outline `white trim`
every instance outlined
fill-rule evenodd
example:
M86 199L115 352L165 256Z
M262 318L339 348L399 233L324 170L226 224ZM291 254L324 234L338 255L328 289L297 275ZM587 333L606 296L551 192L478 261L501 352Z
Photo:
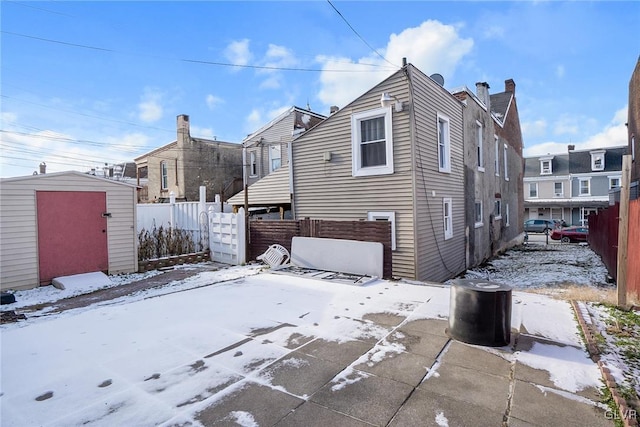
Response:
M351 118L352 165L352 176L356 177L361 176L366 176L394 174L393 144L392 117L391 106L380 108L353 114ZM379 117L384 117L385 129L385 143L386 165L363 167L361 165L361 153L360 149L361 145L360 130L359 123L364 120L372 119Z
M484 164L483 141L483 127L482 123L476 120L476 150L477 170L481 172L485 172Z
M504 163L504 177L505 181L509 181L510 179L508 175L508 148L506 144L503 145Z
M256 151L250 151L249 153L250 157L249 166L249 177L253 178L258 176L257 163L257 155ZM255 166L255 173L252 173L254 168Z
M553 193L554 191L554 197L564 198L564 182L560 181L554 181L554 188ZM556 184L560 184L560 193L556 192Z
M396 251L396 225L395 212L391 211L369 211L367 214L367 218L369 221L382 220L386 220L391 222L391 249Z
M584 178L579 178L578 181L578 197L591 196L591 184L590 186L591 177L588 177ZM588 186L588 193L582 193L582 184L583 182L587 182Z
M452 203L452 199L447 197L442 199L443 203L443 222L444 240L448 240L453 238L453 220L452 216L453 214Z
M495 199L494 203L494 221L501 220L502 218L502 203L501 199L497 198L499 199ZM498 215L495 215L496 213L496 206L498 206L500 211Z
M274 172L282 167L282 148L279 142L275 144L272 144L268 145L269 169L270 172ZM274 160L279 158L280 162L280 166L276 168L273 167L273 160ZM280 157L273 157L272 154L273 150L278 152Z
M500 170L499 159L500 155L499 144L499 137L496 135L494 135L495 153L494 167L495 171L495 176L500 176Z
M482 201L476 201L474 205L474 219L475 223L474 224L474 228L479 228L483 226L484 225L483 220L483 206ZM479 205L480 207L480 217L481 221L477 221L478 218L476 214L476 206Z
M436 130L437 140L437 152L438 164L439 172L447 173L451 173L451 151L450 128L450 119L446 116L437 112ZM447 125L445 127L445 132L443 144L443 149L445 158L441 160L440 139L440 124L441 122Z
M539 196L539 190L538 183L536 182L531 182L527 184L529 184L528 193L527 191L528 196L525 198L532 199L537 199ZM535 184L535 191L536 195L534 196L531 195L531 185L534 184Z
M505 225L506 227L510 226L510 214L509 205L507 202L505 205Z

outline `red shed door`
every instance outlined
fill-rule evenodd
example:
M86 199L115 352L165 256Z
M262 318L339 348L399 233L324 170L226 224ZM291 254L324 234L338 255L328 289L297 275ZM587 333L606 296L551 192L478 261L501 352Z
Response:
M107 228L107 219L101 215L106 212L106 192L98 192L37 191L38 247L40 280L40 284L49 283L56 277L98 271L108 271Z

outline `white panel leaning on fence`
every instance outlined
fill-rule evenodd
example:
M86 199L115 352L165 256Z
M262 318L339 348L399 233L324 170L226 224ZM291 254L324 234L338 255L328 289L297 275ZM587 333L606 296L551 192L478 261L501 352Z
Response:
M209 224L209 240L210 256L212 260L229 264L240 265L246 263L245 254L245 239L244 216L244 209L240 208L237 214L215 212L210 208L208 212Z

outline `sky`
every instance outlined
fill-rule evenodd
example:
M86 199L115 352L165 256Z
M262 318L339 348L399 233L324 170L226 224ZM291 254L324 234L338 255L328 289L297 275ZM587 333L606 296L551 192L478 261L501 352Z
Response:
M176 115L189 114L192 136L239 143L249 134L294 105L328 116L330 105L344 106L400 68L403 56L426 74L441 73L449 90L463 86L475 89L475 82L488 82L492 93L503 92L506 78L516 81L516 96L527 156L565 152L569 143L580 149L627 145L626 127L630 77L640 54L637 24L640 14L640 2L583 1L497 2L403 2L289 1L285 2L159 1L48 1L44 2L7 0L0 3L1 64L0 69L0 177L31 175L45 161L48 172L83 171L130 160L176 139Z
M3 425L196 425L197 412L223 401L244 386L258 384L306 400L310 397L301 391L316 381L317 373L310 372L299 348L315 339L343 343L359 340L376 343L328 382L333 392L354 393L354 384L380 372L376 366L413 349L406 347L406 335L399 328L414 320L445 319L449 312L450 288L380 280L369 286L354 286L263 272L249 265L207 272L121 298L55 314L43 310L28 314L28 320L2 325L2 378L0 393L0 419ZM511 326L543 339L514 353L511 347L475 347L540 370L547 370L553 387L537 385L542 393L554 393L594 405L575 393L581 390L601 387L600 371L584 350L570 303L541 295L514 292ZM442 361L446 365L449 346L444 338L420 341L418 355L427 347L444 348L431 366L423 366L427 381L438 381ZM92 291L93 276L79 275L62 279L67 290ZM295 368L310 377L308 382L282 383L277 366ZM371 321L375 313L386 313L407 319L395 327ZM42 287L16 294L19 301L42 302ZM443 409L442 415L455 416L450 409ZM324 373L328 369L325 362L318 362Z

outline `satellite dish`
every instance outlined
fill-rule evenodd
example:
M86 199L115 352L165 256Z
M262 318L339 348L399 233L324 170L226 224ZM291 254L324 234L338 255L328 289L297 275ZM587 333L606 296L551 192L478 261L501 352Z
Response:
M441 86L445 85L444 84L444 79L442 75L438 73L434 73L429 77Z

